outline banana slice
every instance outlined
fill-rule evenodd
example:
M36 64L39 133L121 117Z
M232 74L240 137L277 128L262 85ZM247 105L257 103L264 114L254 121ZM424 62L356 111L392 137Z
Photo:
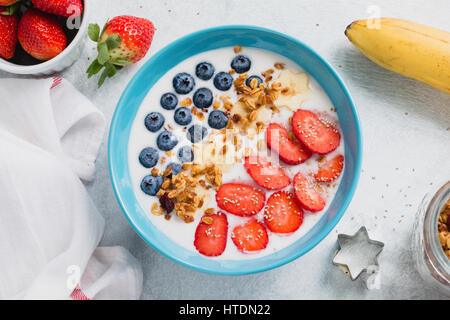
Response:
M247 129L251 129L256 130L256 123L261 122L265 123L266 124L270 123L273 113L271 109L266 106L264 106L256 110L256 118L248 123L246 126ZM237 101L234 107L231 111L232 115L237 114L242 118L247 118L249 113L249 110L245 104L239 101Z
M271 81L281 83L281 88L290 88L287 94L281 93L278 98L274 103L275 106L280 107L286 107L292 111L295 111L300 108L303 102L307 100L311 97L311 91L309 87L309 78L307 74L303 72L299 73L295 73L290 70L283 70L279 75L277 79Z
M234 163L234 158L232 152L223 152L225 145L228 151L231 149L229 141L223 141L225 135L219 134L211 133L207 140L202 143L195 146L194 149L194 156L195 162L202 166L206 166L212 164L219 168L224 172L230 171Z
M233 109L231 110L231 114L234 115L236 114L243 118L246 118L248 114L248 109L245 105L245 104L239 101L237 101L234 105ZM242 98L240 97L242 96L238 96L238 99Z
M256 129L256 123L258 122L262 122L266 124L269 124L271 121L273 113L273 111L269 108L265 106L258 109L258 110L256 119L253 124L255 127Z
M194 213L195 216L202 216L204 212L204 210L208 209L211 201L211 193L200 185L198 185L198 186L194 188L194 192L196 193L198 197L203 198L203 205L202 207L197 209Z

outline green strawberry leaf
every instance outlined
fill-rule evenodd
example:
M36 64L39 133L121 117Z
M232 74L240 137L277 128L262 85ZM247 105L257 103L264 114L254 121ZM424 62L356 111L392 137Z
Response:
M100 88L101 87L108 76L108 69L105 68L100 77L98 83L98 88Z
M98 61L101 65L105 65L106 62L110 60L109 52L107 43L105 42L103 42L98 45L98 53L99 51L98 57Z
M116 69L114 65L111 63L109 62L105 64L106 72L107 70L108 76L109 78L113 77L116 73Z
M117 33L110 35L106 40L107 45L109 50L112 50L118 47L121 43L121 39Z
M110 61L112 62L111 63L115 64L113 65L122 66L127 66L132 64L132 63L126 60L118 59L114 59Z
M132 64L131 62L121 59L112 59L109 52L119 47L121 43L121 38L117 33L113 34L109 34L106 31L108 24L108 20L100 32L100 27L96 24L92 24L89 26L88 33L90 39L97 42L98 56L91 64L86 71L89 78L102 71L98 80L98 89L102 86L107 78L110 78L116 75L117 71L128 65Z
M97 59L95 60L94 60L87 70L86 72L88 73L88 78L91 78L93 75L98 73L103 67L104 66L100 64Z
M88 28L88 34L89 38L93 41L98 42L100 35L100 28L98 24L90 24Z

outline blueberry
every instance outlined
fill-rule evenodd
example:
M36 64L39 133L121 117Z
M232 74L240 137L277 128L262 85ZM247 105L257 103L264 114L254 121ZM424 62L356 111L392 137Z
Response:
M196 143L202 141L205 137L207 133L207 129L204 127L200 125L193 125L188 129L187 136L188 140L192 142L192 143Z
M172 171L170 176L179 174L180 173L183 171L182 166L178 163L169 163L166 168L167 169L168 167L172 167Z
M157 144L159 149L163 151L168 151L173 149L178 143L178 138L170 131L162 131L164 132L160 133L157 139Z
M142 165L147 168L151 168L155 166L157 163L159 159L159 154L157 149L150 147L146 147L148 148L143 149L140 154L139 156L139 160Z
M186 73L179 73L174 77L173 82L173 86L175 90L178 94L187 94L192 91L195 85L195 81L193 77L190 74Z
M167 110L171 110L175 109L178 103L178 99L176 95L172 93L167 93L163 94L160 100L161 107Z
M263 81L261 77L254 75L247 78L245 82L246 86L250 87L250 83L253 79L257 79L257 84L258 88L259 86Z
M251 66L251 62L249 58L246 56L242 55L238 55L232 60L231 64L231 68L235 70L238 74L244 73L250 70Z
M178 157L179 159L182 163L191 162L193 161L194 157L193 149L189 146L184 146L180 148L178 152Z
M207 80L211 79L215 71L215 70L214 66L210 63L206 62L200 62L196 67L196 76L201 79L206 81Z
M154 196L155 196L160 189L162 185L163 181L163 177L161 176L157 176L149 175L144 177L141 183L141 188L143 192L149 195Z
M228 116L223 112L219 110L214 110L209 114L208 123L211 128L217 129L221 129L226 127L228 120Z
M145 125L148 130L152 132L156 132L160 130L164 124L165 120L162 114L158 112L152 112L146 116L145 121Z
M213 95L210 89L206 88L200 88L194 93L193 100L194 105L199 108L207 108L211 106L213 102Z
M233 83L233 79L231 75L229 73L225 72L219 72L214 78L214 85L217 89L222 91L226 91L230 89Z
M188 125L192 120L192 114L190 110L188 108L184 107L181 107L177 109L174 114L174 119L177 124L182 125Z

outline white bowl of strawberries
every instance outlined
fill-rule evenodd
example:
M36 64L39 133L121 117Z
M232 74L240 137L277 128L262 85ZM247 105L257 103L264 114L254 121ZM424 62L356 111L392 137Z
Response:
M83 50L88 27L89 0L0 0L0 69L14 74L33 75L47 75L59 72L73 64L78 58Z

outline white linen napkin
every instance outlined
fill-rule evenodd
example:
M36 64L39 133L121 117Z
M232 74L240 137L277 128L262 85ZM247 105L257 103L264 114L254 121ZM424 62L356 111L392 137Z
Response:
M87 180L93 179L96 155L104 135L105 123L103 115L67 81L56 78L39 80L17 79L0 79L0 299L75 299L80 297L92 299L139 299L142 288L142 272L140 264L129 252L120 247L96 248L103 235L104 220L95 207L80 179Z

